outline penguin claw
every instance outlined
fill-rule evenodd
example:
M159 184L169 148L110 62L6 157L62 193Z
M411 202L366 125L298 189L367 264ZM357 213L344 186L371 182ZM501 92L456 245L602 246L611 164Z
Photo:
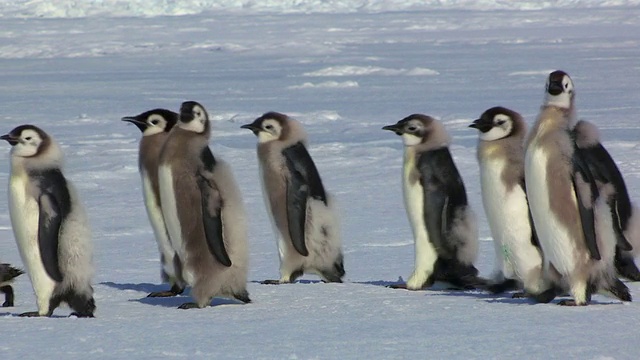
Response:
M278 285L283 284L285 283L278 280L266 279L268 280L262 280L264 281L260 282L261 284L270 285Z
M192 302L188 302L179 306L178 309L189 309L200 308L197 303Z
M32 311L30 312L26 312L19 314L19 317L40 317L41 315L36 311Z
M588 304L586 303L578 304L575 300L571 299L567 300L560 300L562 301L558 302L558 305L563 306L585 306Z

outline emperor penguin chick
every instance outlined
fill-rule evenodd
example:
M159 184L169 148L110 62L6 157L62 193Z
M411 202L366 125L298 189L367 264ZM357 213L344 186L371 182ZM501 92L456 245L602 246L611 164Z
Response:
M586 161L575 149L575 144L571 132L575 124L574 89L572 79L563 71L554 71L549 76L546 87L546 98L535 124L528 137L525 156L525 180L531 213L543 254L543 262L546 276L570 292L574 299L561 301L561 305L587 305L593 292L606 291L625 301L631 300L628 288L616 277L614 263L616 236L613 230L611 210L607 202L608 195L613 191L611 185L599 189Z
M66 302L74 311L73 315L80 317L92 317L95 309L91 279L93 274L91 236L83 207L71 182L66 179L62 171L63 155L57 143L41 129L32 125L23 125L15 128L9 133L0 137L11 144L11 169L9 191L10 215L14 234L22 259L32 283L39 311L21 314L21 316L51 316L53 312L62 302Z
M631 202L624 179L614 160L600 141L599 131L595 125L587 121L579 120L573 131L577 151L587 164L597 184L599 189L608 184L613 187L613 192L608 200L611 207L614 230L618 239L615 257L615 266L619 275L634 281L640 281L640 271L634 262L634 256L640 255L640 209Z
M267 112L250 124L241 127L250 130L258 137L257 150L264 196L278 239L277 243L280 257L280 269L281 277L279 281L265 281L265 283L288 283L294 281L305 272L318 274L325 282L341 282L345 273L336 213L330 195L326 192L318 171L307 149L307 137L300 123L284 114L273 112Z
M162 213L158 177L158 170L160 153L170 131L178 120L178 113L164 109L154 109L135 116L122 118L122 121L130 122L136 125L143 134L139 144L139 156L138 160L139 170L142 182L143 194L147 214L153 230L160 254L161 264L161 275L164 282L170 283L171 289L167 291L153 292L147 296L152 297L167 297L181 294L184 290L184 283L181 272L182 265L180 259L171 244Z
M478 254L478 233L475 215L468 205L465 187L449 150L450 139L443 125L431 117L420 114L413 114L392 125L384 126L384 130L392 131L401 136L404 144L403 187L405 207L412 227L415 243L415 270L405 285L407 289L418 290L432 285L436 280L445 281L460 288L473 288L485 284L486 280L478 277L478 271L473 264Z
M1 307L14 307L14 293L13 289L11 285L14 279L25 272L12 266L4 263L0 263L0 292L5 293L5 300Z
M519 113L503 107L494 107L487 110L469 126L479 131L479 140L477 150L477 156L480 167L480 176L483 204L493 238L496 256L496 269L498 280L503 282L490 287L493 292L501 292L509 289L508 284L514 282L524 289L527 295L538 296L548 290L542 269L542 256L530 215L524 180L524 137L527 131L526 124ZM546 297L548 302L553 298Z
M230 167L221 159L213 155L208 145L211 132L211 126L207 112L201 104L191 101L182 103L178 123L169 134L161 152L158 176L162 212L173 248L182 262L182 275L187 284L191 286L191 295L197 302L180 305L182 309L207 307L215 296L234 298L247 304L250 300L246 287L248 268L248 255L245 212L241 195Z

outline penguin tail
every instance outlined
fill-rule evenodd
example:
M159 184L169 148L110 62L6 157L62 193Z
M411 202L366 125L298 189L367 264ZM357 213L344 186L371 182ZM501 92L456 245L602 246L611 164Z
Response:
M24 274L24 271L18 268L16 268L8 264L0 264L0 283L8 282L11 281L20 275Z

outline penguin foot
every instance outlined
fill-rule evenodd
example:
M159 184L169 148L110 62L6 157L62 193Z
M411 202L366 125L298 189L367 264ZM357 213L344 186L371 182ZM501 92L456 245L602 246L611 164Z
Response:
M176 295L179 295L183 293L185 289L185 287L177 284L173 284L170 290L168 290Z
M631 302L632 298L628 288L621 280L615 279L612 284L609 285L606 290L610 292L614 296L622 301L626 301Z
M32 311L30 312L25 312L18 315L21 317L39 317L41 316L38 311Z
M523 292L517 292L512 295L512 299L518 299L527 298L530 296L527 293Z
M533 295L534 300L538 303L548 303L552 301L557 295L557 291L555 288L551 288L546 290L541 293Z
M5 301L2 305L2 307L13 307L14 305L14 294L13 289L11 285L6 285L1 287L0 288L0 292L4 293L5 295Z
M406 284L392 284L387 286L387 287L393 289L403 289L408 290L408 289Z
M150 298L159 297L173 297L179 295L170 290L166 291L153 292L147 295L147 297L152 297Z
M640 271L636 265L634 261L633 257L629 257L619 253L620 252L616 250L615 263L616 270L619 275L632 281L640 281Z
M580 304L575 301L576 300L570 299L569 300L565 299L566 300L561 300L559 303L558 301L558 305L563 306L587 306L588 304L589 303L584 303Z
M200 308L200 306L196 303L192 302L188 302L179 306L178 309L189 309Z
M78 312L72 312L69 316L69 317L86 318L95 318L95 317L92 313L88 314L82 314Z
M246 304L249 303L251 303L251 300L247 291L246 290L238 294L233 294L233 296L235 299L240 301Z
M268 279L269 280L264 280L259 284L272 285L277 285L284 284L287 282L281 282L280 280L276 280Z
M517 280L512 279L505 279L505 280L499 283L497 283L491 284L487 286L487 290L493 294L498 294L506 292L511 290L515 290L519 288Z

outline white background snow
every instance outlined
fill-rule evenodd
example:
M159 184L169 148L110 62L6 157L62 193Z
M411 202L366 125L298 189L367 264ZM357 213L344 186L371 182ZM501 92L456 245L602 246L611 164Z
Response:
M0 309L0 359L165 358L360 359L515 358L636 359L640 357L640 307L596 295L591 306L575 309L474 292L431 290L416 292L389 289L384 286L407 278L413 267L413 241L402 203L400 175L402 148L400 138L380 128L418 111L441 119L453 137L452 151L479 219L481 251L477 264L482 274L490 277L494 260L492 241L482 207L475 150L477 133L466 126L488 108L500 104L521 112L531 125L541 103L546 74L558 68L567 71L576 83L578 115L599 125L605 143L625 176L632 198L640 201L640 0L478 1L348 0L212 0L190 1L152 0L0 1L0 134L27 122L41 126L62 144L67 157L66 174L76 185L88 210L94 235L96 319L66 318L70 310L60 307L51 318L19 318L14 315L37 308L27 275L16 281L16 308ZM146 293L166 288L159 280L159 258L143 205L137 166L138 129L119 120L158 106L176 110L184 99L202 102L213 116L214 130L211 146L216 155L230 162L242 189L249 218L251 265L249 290L254 303L245 306L217 298L211 308L186 311L175 308L189 298L147 299ZM344 284L321 284L315 276L306 276L297 284L277 286L260 285L258 281L278 277L277 249L260 192L254 135L238 127L271 109L299 118L310 134L310 149L326 185L340 203L346 275ZM5 191L0 191L0 260L22 266L12 233ZM0 188L8 186L9 144L0 144ZM640 284L627 283L636 299L640 302Z

